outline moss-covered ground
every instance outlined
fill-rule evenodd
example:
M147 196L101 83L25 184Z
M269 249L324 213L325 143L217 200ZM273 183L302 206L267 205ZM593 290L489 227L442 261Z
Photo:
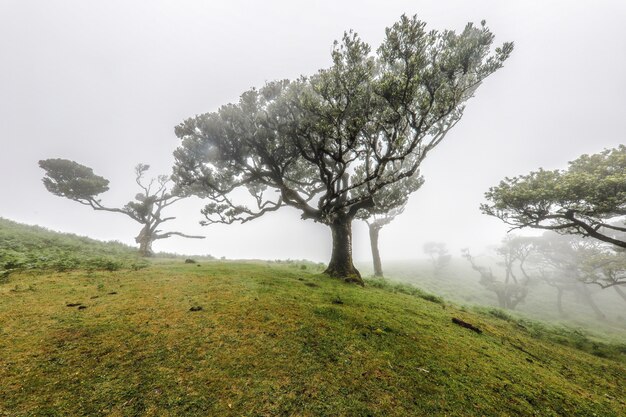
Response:
M486 313L466 311L419 292L408 294L377 284L360 288L305 270L269 263L203 262L189 265L180 260L158 262L139 270L50 272L46 273L20 272L9 275L0 286L0 416L495 416L626 416L626 365L619 357L603 358L538 337L518 323ZM451 322L454 317L482 329L480 334Z

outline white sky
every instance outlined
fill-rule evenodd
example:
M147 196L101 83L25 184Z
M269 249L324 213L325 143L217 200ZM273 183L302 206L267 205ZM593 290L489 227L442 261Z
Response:
M37 160L54 157L68 158L92 167L96 173L109 179L111 190L101 197L109 206L122 205L134 196L133 167L140 162L151 164L153 174L170 173L177 141L172 128L187 117L217 109L220 105L236 100L241 92L270 80L308 75L329 64L332 41L351 27L376 49L385 31L402 13L417 14L432 29L462 29L466 22L486 19L499 44L513 40L517 47L505 66L485 82L467 106L466 115L421 167L427 183L412 197L405 213L381 232L382 259L404 259L422 256L422 244L429 240L447 241L457 256L460 246L478 248L501 239L507 229L497 219L486 217L477 210L485 191L505 176L523 174L540 167L559 168L582 153L593 153L623 143L626 120L626 1L343 1L172 1L0 0L0 217L106 240L119 240L133 245L140 226L121 214L98 212L46 192ZM330 231L323 225L300 220L298 211L288 208L244 225L199 227L201 201L188 201L169 212L179 218L170 225L183 232L207 235L205 240L168 239L155 243L155 250L244 258L305 258L326 262L330 255ZM354 224L354 251L356 259L369 260L369 244L365 224Z

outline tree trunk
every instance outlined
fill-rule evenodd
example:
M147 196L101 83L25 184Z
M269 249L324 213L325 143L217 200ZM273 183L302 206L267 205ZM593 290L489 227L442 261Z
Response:
M330 226L332 234L333 245L330 263L324 273L336 278L340 278L348 282L353 282L360 285L364 285L363 281L358 270L353 266L352 251L352 234L351 225L352 219L346 216L340 216Z
M154 239L152 235L149 230L149 225L146 225L135 239L135 240L139 245L139 252L140 256L145 257L149 257L153 256L153 254L151 246Z
M374 272L374 276L379 277L383 276L382 266L378 246L378 241L380 228L373 223L368 225L373 263Z

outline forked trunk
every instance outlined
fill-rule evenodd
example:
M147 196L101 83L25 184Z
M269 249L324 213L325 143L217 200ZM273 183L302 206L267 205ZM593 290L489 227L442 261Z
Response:
M364 285L363 281L358 270L353 266L352 249L352 238L351 223L352 219L347 217L340 217L333 222L330 226L332 234L333 246L330 263L324 273L336 278L340 278L348 282L353 282L360 285Z
M378 243L380 227L377 227L374 223L368 224L372 255L374 272L374 276L379 277L383 276L382 266L378 247Z

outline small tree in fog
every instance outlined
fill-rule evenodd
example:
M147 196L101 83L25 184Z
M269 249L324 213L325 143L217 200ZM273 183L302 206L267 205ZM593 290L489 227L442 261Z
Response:
M539 271L538 276L546 283L557 290L557 309L561 315L566 316L562 303L562 298L565 293L573 294L578 300L591 308L598 319L605 319L604 315L593 299L591 290L587 284L604 278L589 265L595 262L602 253L600 249L601 242L570 235L561 235L551 232L547 232L534 240L535 254L533 260Z
M470 253L468 249L463 249L463 257L467 259L473 269L480 274L480 284L497 295L499 307L514 310L516 306L526 299L528 292L528 285L531 281L531 277L526 268L526 263L533 249L533 242L532 238L519 237L513 237L509 236L503 240L501 246L497 248L496 252L502 260L496 264L504 269L504 277L499 277L497 273L494 273L491 267L486 267L477 263L475 259Z
M142 256L152 256L152 244L155 240L168 238L174 235L189 238L205 238L201 236L190 236L177 231L163 232L157 229L161 224L176 217L163 217L163 209L184 198L181 194L172 191L169 186L170 180L169 176L162 175L147 181L143 177L150 165L140 164L135 167L135 180L141 191L135 197L135 201L130 201L121 208L105 207L97 197L108 190L108 180L93 173L92 169L73 161L65 159L49 159L39 161L39 166L46 171L43 182L47 190L57 196L64 197L90 207L95 210L121 213L144 225L135 240L139 245L139 251Z
M451 256L448 251L446 244L443 242L426 242L423 246L423 252L430 257L431 262L433 266L433 270L435 275L436 276L440 275L444 268L445 268L449 265L451 260Z
M624 301L626 301L626 254L621 249L594 239L587 239L579 236L563 235L547 232L537 242L537 251L541 262L546 266L548 278L559 283L565 282L574 285L573 281L577 284L576 289L582 285L582 289L577 289L577 293L582 293L582 299L591 306L598 317L603 316L590 297L588 285L596 286L604 289L613 288Z
M358 212L357 217L365 221L368 226L374 271L374 276L381 277L383 276L382 264L378 244L380 230L386 225L390 223L399 215L403 212L408 200L409 195L421 187L424 182L418 171L417 173L382 190L374 196L374 205L363 209Z
M403 17L386 31L386 36L376 53L353 32L345 33L341 42L336 42L332 52L332 65L312 76L267 83L263 88L246 91L237 103L223 106L215 112L200 115L185 121L175 128L182 144L175 152L175 181L182 187L210 200L202 212L206 218L205 224L247 222L287 205L299 210L303 217L330 226L333 241L332 256L325 273L349 281L363 283L352 259L352 222L360 210L375 207L376 196L395 184L415 175L421 163L462 117L465 103L485 78L501 67L514 47L508 42L490 54L494 36L483 24L477 27L469 23L461 33L426 31L425 24L415 18ZM243 192L249 193L251 205L235 203Z

